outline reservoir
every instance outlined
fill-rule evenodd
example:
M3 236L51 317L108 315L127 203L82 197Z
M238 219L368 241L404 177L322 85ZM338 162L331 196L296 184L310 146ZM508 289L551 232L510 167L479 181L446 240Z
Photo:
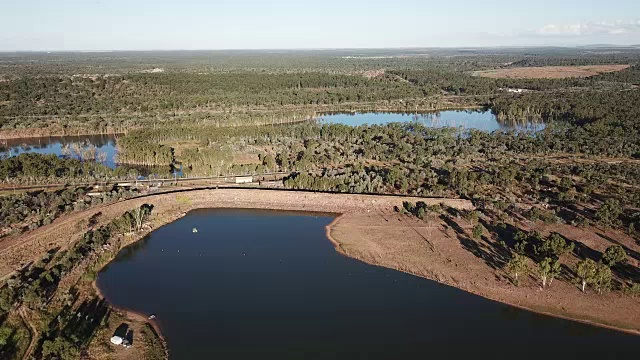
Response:
M92 159L98 161L114 169L116 165L116 139L114 135L90 135L88 136L71 136L32 138L0 140L0 158L14 156L24 153L54 154L58 156L62 156L85 160Z
M207 209L189 212L185 217L154 231L142 240L123 250L98 276L97 284L112 304L147 314L154 314L168 345L171 359L430 359L510 358L539 359L543 355L549 358L575 358L594 359L635 357L640 344L640 337L524 311L424 279L389 269L372 266L338 254L325 235L325 226L333 220L334 215L253 210Z
M320 116L320 123L337 124L342 124L351 126L370 125L382 125L395 122L417 122L429 127L436 128L451 127L465 129L467 130L472 129L488 132L499 130L531 131L532 132L539 131L544 129L544 123L531 121L527 122L518 123L499 121L493 113L489 110L449 110L440 112L422 113L390 112L384 113L369 112L357 113L327 113Z

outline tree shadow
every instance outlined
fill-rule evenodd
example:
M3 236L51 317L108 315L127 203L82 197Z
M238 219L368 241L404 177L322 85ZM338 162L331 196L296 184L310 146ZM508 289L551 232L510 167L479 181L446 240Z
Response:
M105 300L95 297L90 301L85 301L74 311L76 316L71 318L65 325L60 333L72 339L76 339L75 341L78 346L83 346L88 344L99 327L105 317L109 314L110 310L108 305Z
M578 258L582 260L589 259L597 262L602 258L602 253L591 248L587 246L583 243L579 241L575 240L571 242L573 242L574 246L573 254Z
M508 260L508 256L505 258L505 251L500 249L496 245L495 243L491 242L484 236L481 237L481 242L474 240L468 236L464 230L454 221L448 215L442 215L440 218L450 227L455 231L458 240L464 249L470 252L475 256L481 259L490 267L495 270L501 269Z
M596 236L597 235L607 240L613 244L621 246L629 256L638 261L640 261L640 253L637 252L631 249L625 245L614 239L600 232L596 232Z
M58 315L49 322L47 329L40 338L34 354L40 354L45 341L52 341L60 337L66 339L79 349L87 346L95 334L98 329L110 315L110 309L106 300L95 297L90 300L84 300L76 309L71 305L65 305Z

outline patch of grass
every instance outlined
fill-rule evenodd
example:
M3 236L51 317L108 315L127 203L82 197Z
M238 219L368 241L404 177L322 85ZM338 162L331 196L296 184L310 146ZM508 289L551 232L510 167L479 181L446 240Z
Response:
M150 324L146 323L141 330L143 341L145 345L145 352L144 356L145 360L161 360L165 359L165 354L164 345L162 341L153 328Z

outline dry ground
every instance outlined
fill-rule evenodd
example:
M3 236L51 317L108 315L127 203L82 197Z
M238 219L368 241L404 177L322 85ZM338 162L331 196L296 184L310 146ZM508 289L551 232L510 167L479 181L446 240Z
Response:
M476 74L482 77L495 78L528 79L546 79L575 78L589 77L603 73L620 71L629 67L629 65L590 65L588 66L558 66L536 67L519 67L482 71L476 72Z
M427 278L491 299L538 312L621 329L640 334L640 300L615 292L599 295L590 290L584 293L569 279L556 278L551 287L542 290L539 280L533 275L521 282L517 288L502 268L507 258L503 256L496 241L485 236L477 241L471 238L472 224L462 219L451 218L446 220L433 216L425 222L414 218L389 211L374 213L346 214L337 219L327 231L339 250L346 255L368 263L395 269ZM548 225L537 223L523 228L539 230L544 236L555 231L578 243L579 252L598 254L611 244L620 243L633 255L630 261L630 266L637 266L640 247L635 241L624 234L612 231L605 232L594 228L581 229L566 225ZM566 271L571 271L577 259L574 255L566 255L560 260L567 265ZM536 268L532 262L529 267Z

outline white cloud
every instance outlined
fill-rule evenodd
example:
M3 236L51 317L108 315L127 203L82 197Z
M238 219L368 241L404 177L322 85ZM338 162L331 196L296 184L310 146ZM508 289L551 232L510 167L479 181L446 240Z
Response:
M591 22L571 24L547 24L535 32L535 35L542 36L581 36L604 35L622 35L636 33L640 33L640 20L630 21L607 21Z

